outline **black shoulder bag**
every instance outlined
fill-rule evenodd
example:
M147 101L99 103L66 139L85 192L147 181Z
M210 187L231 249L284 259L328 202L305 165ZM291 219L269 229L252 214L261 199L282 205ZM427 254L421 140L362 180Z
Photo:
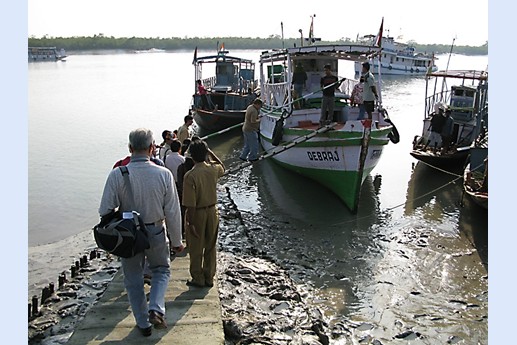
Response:
M135 211L127 212L113 211L102 217L99 224L95 225L93 229L94 237L98 247L112 254L125 258L129 258L145 250L150 248L147 229L139 213ZM130 199L134 204L134 198L131 185L129 179L129 172L126 166L119 167L129 192Z

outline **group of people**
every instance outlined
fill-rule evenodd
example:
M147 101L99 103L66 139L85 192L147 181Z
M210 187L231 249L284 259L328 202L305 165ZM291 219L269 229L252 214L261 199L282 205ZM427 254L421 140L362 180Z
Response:
M370 71L370 63L365 61L362 65L362 70L360 80L355 86L352 92L351 99L351 106L359 106L359 115L358 119L364 119L367 112L368 119L372 120L372 115L375 105L375 101L378 101L378 94L373 74ZM324 74L320 80L320 86L322 90L321 113L319 122L321 127L330 124L333 120L335 101L335 91L338 90L341 84L336 76L332 74L332 66L326 63L323 68ZM292 81L293 85L293 97L295 100L293 105L295 109L300 109L303 104L303 90L306 85L307 75L300 62L294 68Z
M162 132L163 143L157 148L151 129L139 128L130 132L128 147L131 155L117 162L107 178L101 200L99 211L101 217L117 209L127 209L130 204L139 212L147 228L150 248L130 258L121 258L125 286L136 324L142 335L150 337L153 328L166 328L165 295L170 277L171 255L182 252L187 248L189 253L191 278L186 284L193 287L213 287L216 270L216 244L218 232L218 222L216 184L225 171L224 163L209 148L206 142L195 136L190 137L189 128L193 121L192 116L187 115L177 133L166 130ZM128 168L133 200L131 200L124 185L124 180L121 170L115 168L124 164ZM147 302L144 286L144 276L147 270L150 276L150 294Z

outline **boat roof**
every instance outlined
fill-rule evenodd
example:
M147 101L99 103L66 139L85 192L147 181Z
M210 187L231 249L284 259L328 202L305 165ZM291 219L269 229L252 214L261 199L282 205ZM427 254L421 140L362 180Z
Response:
M227 55L223 53L217 53L219 54L206 56L196 58L195 62L201 62L205 63L210 62L220 62L245 63L253 63L253 61L249 59L246 59Z
M310 56L319 57L317 56L333 57L339 59L354 61L362 61L370 58L380 53L381 49L376 46L352 44L347 45L315 45L272 50L262 52L261 56L261 60L278 60L283 59L285 55L298 56Z
M455 78L462 79L480 80L481 81L488 80L488 70L483 71L473 70L447 70L445 71L439 71L427 73L426 76L431 77Z

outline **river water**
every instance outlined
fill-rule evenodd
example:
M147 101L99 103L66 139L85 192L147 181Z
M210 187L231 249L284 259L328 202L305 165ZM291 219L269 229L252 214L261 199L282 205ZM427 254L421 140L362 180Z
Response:
M409 155L414 135L420 134L423 116L424 77L387 77L383 79L383 102L400 134L400 143L386 146L380 161L363 187L358 213L354 215L329 191L266 160L225 177L221 183L230 189L234 200L248 221L256 224L267 248L307 293L307 303L319 307L333 326L347 321L357 324L354 342L374 337L387 344L405 331L413 331L404 340L417 344L457 343L488 344L488 213L478 208L462 195L461 178L435 171L419 163ZM28 64L29 138L29 290L29 296L70 265L72 259L93 243L89 231L98 219L97 211L105 179L115 161L127 155L127 136L132 129L143 126L152 129L159 143L162 130L179 128L188 111L194 87L193 53L189 52L134 54L117 52L98 54L71 54L66 62ZM239 129L207 140L210 147L231 167L239 164L238 154L243 144ZM488 56L452 55L449 69L486 69L488 64ZM258 62L259 51L230 51L230 55L251 58ZM339 65L339 77L353 77L353 64ZM448 56L442 54L437 62L440 69L446 68Z

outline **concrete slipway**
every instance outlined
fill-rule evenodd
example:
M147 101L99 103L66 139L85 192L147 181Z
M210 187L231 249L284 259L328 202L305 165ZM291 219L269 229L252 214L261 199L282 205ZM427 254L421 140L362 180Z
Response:
M166 295L166 318L168 325L168 329L154 329L150 337L143 337L135 324L134 318L131 312L126 292L124 288L122 269L118 272L99 301L89 310L84 319L77 324L74 333L66 344L77 345L139 344L186 344L209 345L224 344L224 334L221 316L221 307L216 283L211 289L205 288L187 287L186 282L190 277L188 270L189 262L188 255L179 255L171 261L171 277ZM150 287L146 286L146 290L148 293Z

